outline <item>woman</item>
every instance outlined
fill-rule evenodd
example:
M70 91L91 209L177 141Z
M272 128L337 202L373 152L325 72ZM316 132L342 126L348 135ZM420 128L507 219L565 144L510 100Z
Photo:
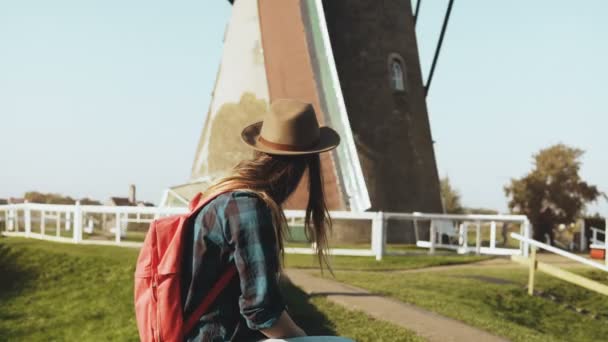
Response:
M246 127L241 134L243 141L255 151L255 157L236 166L232 175L211 186L206 192L206 196L217 196L197 214L194 227L186 238L188 248L184 253L182 288L184 308L186 316L196 308L223 272L234 263L239 274L218 297L209 312L202 316L194 330L185 338L189 341L242 341L305 336L304 332L292 320L286 310L278 285L278 276L280 271L287 224L281 207L297 186L307 170L309 195L305 219L305 229L310 239L315 243L320 264L326 263L324 252L327 245L327 233L331 226L323 191L319 153L331 150L339 144L339 135L329 127L319 127L313 107L309 104L293 100L276 100L271 106L263 121Z

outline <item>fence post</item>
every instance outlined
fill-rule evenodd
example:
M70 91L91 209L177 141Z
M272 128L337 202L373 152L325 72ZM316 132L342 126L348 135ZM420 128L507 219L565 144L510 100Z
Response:
M31 212L29 202L26 200L24 203L24 217L25 235L26 237L30 237L31 231Z
M468 253L468 225L464 222L462 222L459 226L459 244L458 253L460 254L464 254Z
M372 249L375 255L377 261L382 260L384 254L385 244L385 231L384 216L382 212L378 212L375 216L372 221Z
M431 220L430 223L430 237L429 235L430 245L429 254L433 254L435 253L436 235L436 228L433 220Z
M481 223L480 221L476 221L476 255L480 255L481 253Z
M528 289L528 293L531 297L534 293L534 285L535 271L537 267L536 251L536 247L532 245L531 250L531 255L529 259L529 274Z
M115 216L116 223L115 228L115 241L118 245L121 241L121 216L120 212L117 212Z
M608 216L605 220L604 235L604 250L605 264L608 265Z
M9 210L5 210L4 213L4 230L8 232L9 226L8 214Z
M60 233L61 225L60 223L61 219L61 215L60 211L56 211L55 213L56 225L56 236L59 237L60 237Z
M7 230L9 231L13 231L14 229L14 209L10 208L5 214L7 225Z
M580 240L579 244L580 242L579 250L580 252L584 252L587 250L586 231L585 220L581 218Z
M75 207L74 210L74 225L73 234L74 242L79 244L82 240L82 212L80 204L80 201L76 201Z
M42 210L40 214L40 230L42 235L45 235L45 227L46 211Z
M530 233L530 223L528 219L527 219L521 223L520 228L521 235L529 239L531 234ZM526 241L521 241L520 239L520 252L522 256L527 258L529 255L529 243Z
M496 247L496 221L491 221L490 232L490 248L493 249Z
M71 214L69 210L66 210L65 215L65 229L66 231L70 231L71 229Z

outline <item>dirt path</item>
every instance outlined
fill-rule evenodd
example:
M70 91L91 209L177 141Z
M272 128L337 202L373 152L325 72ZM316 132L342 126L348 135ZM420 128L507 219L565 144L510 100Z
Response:
M365 312L371 316L397 325L413 331L420 336L432 342L458 342L481 341L493 342L495 341L509 341L463 323L420 308L415 306L377 295L371 293L362 289L330 280L316 277L304 270L288 269L286 274L293 284L299 287L311 296L322 296L333 302L348 308Z

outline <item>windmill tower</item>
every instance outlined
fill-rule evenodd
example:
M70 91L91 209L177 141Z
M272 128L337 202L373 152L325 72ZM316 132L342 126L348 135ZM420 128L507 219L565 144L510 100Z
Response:
M261 118L269 103L277 98L295 98L313 103L319 115L319 121L335 128L342 137L342 144L333 153L322 155L322 169L330 210L375 210L399 212L442 212L439 183L425 99L426 90L423 84L410 0L236 0L224 42L224 52L209 110L196 154L189 183L172 188L173 193L186 199L204 188L206 184L226 174L239 161L253 154L239 142L238 129ZM291 208L302 208L306 202L305 193L298 189L287 205Z

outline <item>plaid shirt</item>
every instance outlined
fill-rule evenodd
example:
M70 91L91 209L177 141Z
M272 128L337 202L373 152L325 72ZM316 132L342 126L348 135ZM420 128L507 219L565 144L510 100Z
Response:
M262 200L254 194L245 192L231 192L219 196L204 207L197 215L194 222L194 229L190 229L186 236L186 246L192 246L184 251L182 279L182 300L186 317L200 304L207 293L231 263L235 264L239 274L218 297L208 312L200 318L199 323L185 340L190 341L239 341L258 340L265 337L257 331L271 327L280 316L285 308L278 286L279 261L277 255L277 245L270 210Z

